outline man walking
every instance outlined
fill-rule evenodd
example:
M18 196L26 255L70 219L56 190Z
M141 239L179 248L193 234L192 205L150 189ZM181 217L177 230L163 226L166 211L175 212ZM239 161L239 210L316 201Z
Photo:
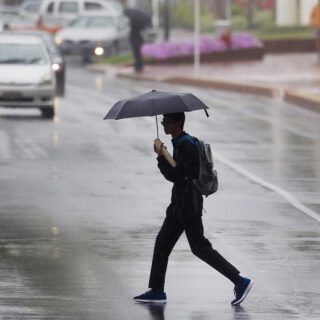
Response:
M185 119L184 113L173 113L164 115L162 124L164 128L165 133L172 135L173 151L173 156L176 162L176 167L171 166L163 156L163 143L160 148L154 145L155 150L158 155L158 167L165 178L173 183L171 202L167 209L166 217L156 239L149 281L149 286L150 290L132 299L138 302L166 303L167 297L164 291L165 277L169 256L177 241L184 231L187 237L192 253L215 269L235 284L235 299L230 303L233 305L239 305L245 298L249 292L253 284L252 280L240 276L240 272L214 249L208 239L204 237L203 231L202 217L203 199L201 194L193 183L193 179L198 178L200 166L198 150L196 144L196 140L191 136L183 131Z
M129 18L130 24L130 42L134 60L134 70L137 74L143 71L144 64L141 49L144 42L143 38L142 33L144 29L151 26L151 18L145 13L139 10L130 8L126 8L124 11L125 15Z

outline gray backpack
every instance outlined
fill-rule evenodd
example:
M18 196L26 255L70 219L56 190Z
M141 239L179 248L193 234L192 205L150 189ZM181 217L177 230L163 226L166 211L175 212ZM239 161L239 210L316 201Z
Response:
M193 182L202 195L206 196L206 197L216 192L218 188L218 183L217 172L214 168L214 166L210 144L207 143L194 137L192 138L196 141L196 145L198 149L199 154L200 170L198 179L194 179Z

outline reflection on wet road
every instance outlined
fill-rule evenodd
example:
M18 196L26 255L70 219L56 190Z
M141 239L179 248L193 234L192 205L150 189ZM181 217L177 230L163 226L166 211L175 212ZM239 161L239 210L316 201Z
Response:
M66 97L57 101L57 115L53 121L43 120L37 110L0 110L0 258L0 319L88 319L92 320L109 319L195 319L199 320L216 319L252 320L257 319L320 319L320 267L320 224L317 218L320 214L320 116L279 101L263 98L202 89L115 79L107 75L89 73L75 65L70 65ZM209 120L200 111L187 115L186 130L211 143L215 153L220 182L220 192L205 200L204 230L215 248L234 263L243 273L251 276L256 284L242 307L231 308L230 303L233 297L233 285L193 256L183 235L170 258L166 287L168 302L166 306L134 304L130 298L146 289L154 241L170 197L170 184L164 181L156 168L152 144L156 132L154 119L145 118L116 121L101 121L113 101L155 88L165 90L192 91L212 107ZM161 136L170 150L170 138ZM305 209L314 213L314 217L304 213Z

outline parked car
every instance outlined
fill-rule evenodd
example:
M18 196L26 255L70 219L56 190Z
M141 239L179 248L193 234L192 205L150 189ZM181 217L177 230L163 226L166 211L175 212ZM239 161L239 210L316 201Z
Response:
M42 2L42 0L23 0L21 4L19 10L24 14L29 15L34 17L38 17L39 13L40 6Z
M101 10L108 11L111 13L118 13L123 12L123 7L120 3L116 1L100 0L43 0L43 1L39 9L39 14L45 21L49 17L53 17L59 20L65 26L80 15L83 15L93 11L99 11Z
M51 118L54 116L55 76L52 67L50 57L43 40L36 36L5 34L0 34L0 107L19 108L39 108L44 117Z
M59 96L64 96L65 90L65 83L66 65L64 57L61 54L59 50L56 46L53 38L51 34L45 31L37 30L27 30L23 31L14 32L13 34L32 35L40 37L44 42L46 46L51 58L52 68L55 73L56 79L56 94Z
M25 28L35 28L37 23L37 19L33 17L31 17L20 12L19 12L17 8L8 6L0 6L0 31L6 30L12 28L20 29Z
M47 31L51 33L54 33L61 29L62 29L62 25L58 20L53 17L48 17L45 21L41 16L37 15L30 15L30 14L13 7L9 7L5 6L6 7L0 7L0 31L7 30L42 30Z
M128 18L120 13L111 14L107 12L97 12L81 16L76 19L66 28L57 33L55 37L55 42L63 54L80 54L84 62L89 62L98 57L107 56L118 54L122 50L129 49L129 27Z

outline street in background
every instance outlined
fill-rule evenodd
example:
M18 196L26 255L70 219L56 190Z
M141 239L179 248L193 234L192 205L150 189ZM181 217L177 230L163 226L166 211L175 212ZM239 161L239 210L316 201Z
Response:
M82 320L123 319L156 320L196 319L308 320L320 318L319 222L307 215L306 206L320 216L319 191L320 172L319 145L319 115L293 106L278 99L187 86L117 78L107 74L88 72L77 60L68 65L67 95L59 100L55 121L42 121L37 110L0 109L0 175L1 181L0 200L0 318L29 320L40 319ZM164 309L133 304L131 298L139 291L145 289L145 280L148 276L154 238L165 215L170 186L158 173L152 142L156 135L154 118L139 118L116 121L103 121L106 110L122 97L135 96L154 89L180 92L191 91L208 105L213 107L207 119L202 112L187 113L187 129L211 144L216 168L219 174L220 188L215 194L205 200L203 217L206 227L206 235L216 248L254 279L256 284L242 308L230 307L233 287L217 274L192 256L185 235L181 238L171 255L167 273L168 303ZM172 152L170 138L160 133L160 137Z

